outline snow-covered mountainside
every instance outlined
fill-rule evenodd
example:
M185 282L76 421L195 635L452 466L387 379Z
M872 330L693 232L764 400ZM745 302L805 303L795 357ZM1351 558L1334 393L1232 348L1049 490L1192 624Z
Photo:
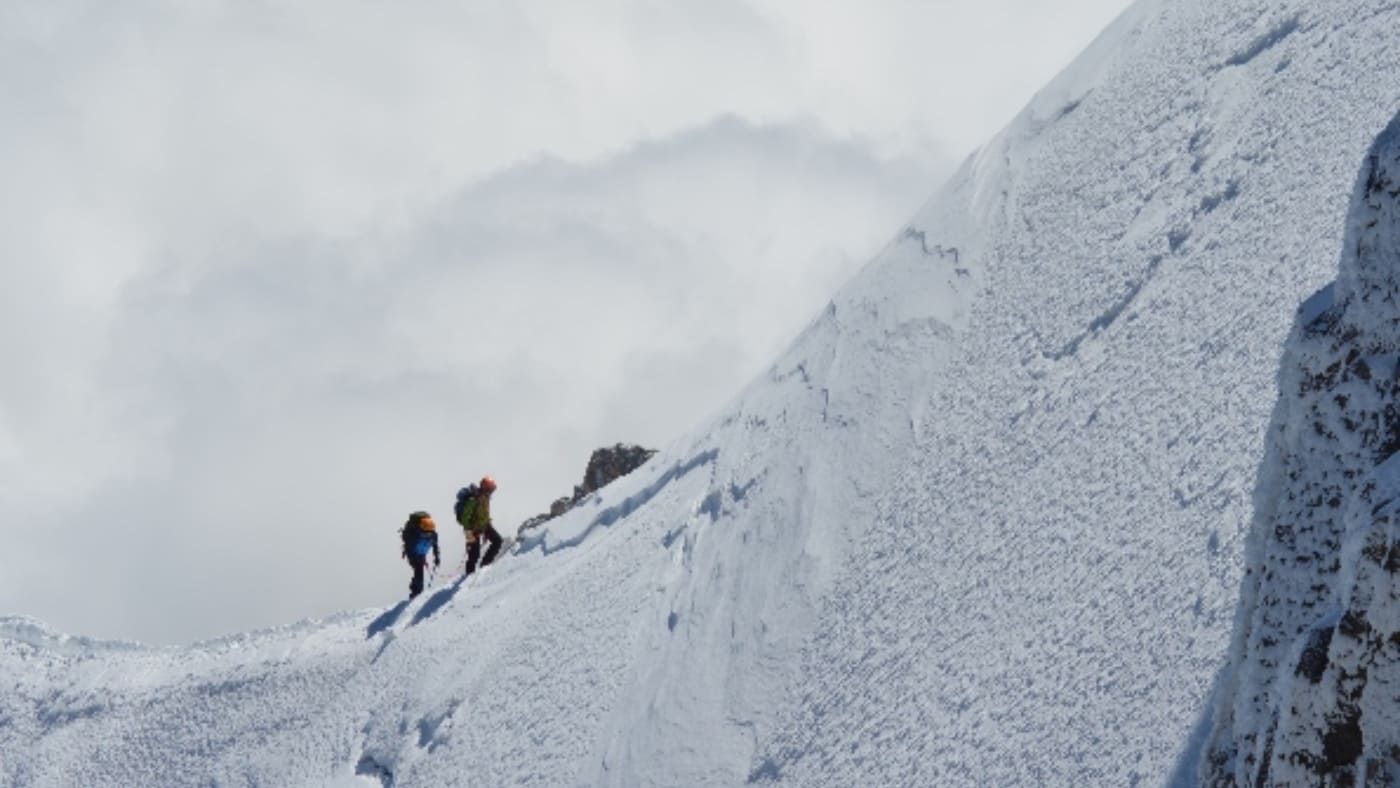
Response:
M1213 785L1308 785L1326 780L1335 785L1400 785L1400 548L1395 539L1400 504L1400 208L1400 119L1398 115L1365 158L1349 217L1338 279L1303 304L1280 373L1280 394L1256 497L1256 519L1247 550L1248 566L1231 662L1207 759L1206 780Z
M83 641L17 618L0 624L0 782L22 785L1082 785L1191 784L1203 755L1252 751L1270 711L1243 703L1215 716L1211 696L1280 679L1226 668L1244 568L1271 548L1245 548L1254 512L1281 460L1276 437L1264 454L1284 346L1298 303L1335 277L1357 162L1398 107L1400 5L1391 0L1141 0L964 167L723 415L530 537L500 564L462 584L442 579L415 602L172 650ZM1386 582L1356 559L1329 588L1335 611ZM1292 691L1312 705L1278 724L1302 731L1330 700L1294 681ZM1353 681L1334 644L1326 682ZM1245 620L1237 660L1260 657ZM1303 733L1271 737L1303 748ZM1275 594L1251 579L1248 594Z

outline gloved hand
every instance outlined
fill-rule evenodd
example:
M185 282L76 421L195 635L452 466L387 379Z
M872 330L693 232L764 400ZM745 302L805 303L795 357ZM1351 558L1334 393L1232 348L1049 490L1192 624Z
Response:
M434 556L434 566L435 568L440 566L440 557L436 556Z

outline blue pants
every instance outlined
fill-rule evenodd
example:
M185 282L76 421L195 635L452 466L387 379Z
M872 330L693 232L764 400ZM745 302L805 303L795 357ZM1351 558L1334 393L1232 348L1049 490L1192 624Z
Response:
M424 571L427 561L427 556L410 555L408 558L410 564L413 569L413 577L410 584L410 599L422 592L424 584Z

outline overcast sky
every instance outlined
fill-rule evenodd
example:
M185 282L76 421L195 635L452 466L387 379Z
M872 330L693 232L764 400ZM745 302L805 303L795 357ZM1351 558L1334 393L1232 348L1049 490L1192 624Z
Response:
M489 472L500 481L494 517L504 532L573 489L593 447L625 441L661 448L699 426L777 355L841 283L887 240L962 158L997 130L1128 4L1125 0L867 0L541 1L229 0L6 0L0 13L0 535L0 614L27 614L73 634L179 643L394 601L407 592L395 534L409 510L426 508L448 525L456 487ZM455 566L463 551L458 531L444 528L444 562Z

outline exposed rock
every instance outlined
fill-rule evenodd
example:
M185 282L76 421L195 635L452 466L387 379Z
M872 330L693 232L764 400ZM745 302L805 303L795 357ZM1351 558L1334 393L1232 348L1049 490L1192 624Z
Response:
M531 517L521 523L517 531L518 533L542 524L553 518L547 514L540 514Z
M548 518L558 517L568 511L573 506L573 499L568 496L564 496L555 500L551 505Z
M575 486L572 495L558 498L551 505L547 514L539 514L524 521L519 528L519 532L536 527L567 512L583 499L615 480L630 473L645 464L657 451L635 445L617 444L611 447L599 448L592 453L584 475L583 484Z
M1202 783L1213 786L1400 784L1400 710L1394 688L1400 685L1400 539L1400 307L1400 119L1398 115L1369 152L1355 190L1338 280L1305 303L1286 346L1280 378L1280 394L1255 495L1255 515L1230 662L1231 674L1221 695L1203 767Z
M609 448L601 448L594 451L586 469L583 484L575 487L572 501L576 503L584 497L638 468L654 455L656 451L633 445L617 444Z

